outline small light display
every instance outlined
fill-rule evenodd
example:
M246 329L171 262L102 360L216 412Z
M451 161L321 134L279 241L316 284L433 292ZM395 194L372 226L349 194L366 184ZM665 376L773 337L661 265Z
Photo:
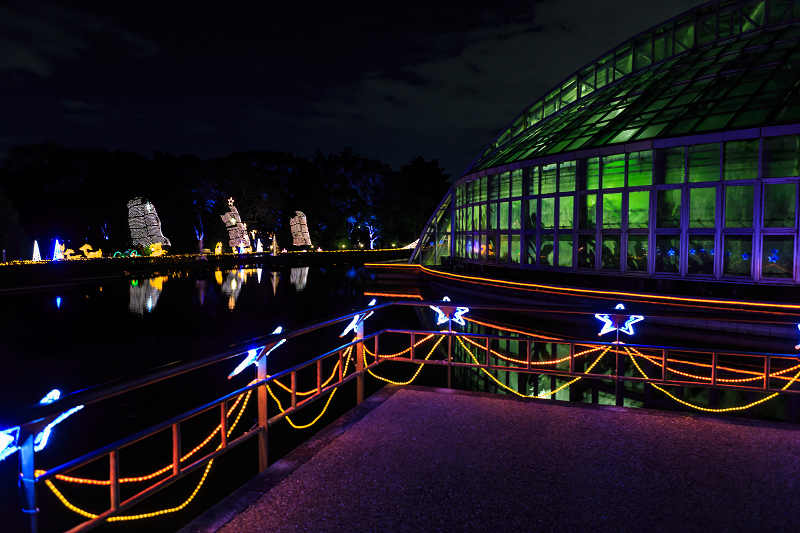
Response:
M64 258L63 251L65 247L64 245L60 245L58 239L56 239L54 249L53 256L53 260L60 260Z
M41 257L39 248L38 243L35 239L34 243L32 261L41 261Z
M231 211L221 216L222 221L226 224L229 236L229 246L236 252L237 246L240 250L239 254L244 252L242 248L250 247L250 241L248 235L246 224L242 223L241 217L235 205L232 197L228 199L228 204Z
M257 241L256 249L256 253L262 253L263 251L262 243L260 239L260 237Z
M88 244L84 244L79 250L84 253L85 257L90 259L93 258L102 258L102 252L101 248L96 251L92 251L92 246Z
M375 313L371 310L369 313L365 313L354 316L352 320L339 337L344 337L347 333L351 331L356 332L356 328L367 319ZM376 302L376 299L372 299L368 305L368 307L374 306Z
M437 313L437 325L443 324L451 320L456 323L463 326L466 324L462 316L469 312L469 308L465 307L441 306L431 306L429 307ZM444 296L442 301L449 302L450 300L448 296Z
M153 244L158 243L169 246L171 242L162 234L161 223L156 211L154 205L144 198L137 197L127 203L128 211L128 218L132 241L134 246L138 246L147 247Z
M603 327L597 336L601 336L609 332L617 330L632 336L634 335L633 324L644 320L644 317L640 315L632 315L628 316L615 314L595 314L595 317L603 323ZM625 308L623 304L619 303L615 308L615 310L624 310ZM622 327L619 326L623 323Z
M258 354L264 347L264 346L254 349L248 350L246 358L228 375L228 380L240 373L251 364L257 364L256 358ZM282 339L271 348L263 355L266 357L273 351L286 342L286 339ZM270 335L276 335L282 333L282 326L278 326Z
M218 242L215 247L215 255L218 255L222 254L222 243L220 242Z
M308 229L306 215L300 211L296 211L295 216L290 219L290 227L294 246L312 246Z

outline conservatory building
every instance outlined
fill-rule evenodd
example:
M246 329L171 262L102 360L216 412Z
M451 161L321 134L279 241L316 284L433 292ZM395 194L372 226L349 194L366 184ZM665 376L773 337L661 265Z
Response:
M755 284L799 284L800 278L798 231L798 183L800 179L800 0L724 0L701 5L633 38L576 71L518 115L455 182L428 223L411 260L426 265L455 265L466 270L513 269L599 276L663 278Z

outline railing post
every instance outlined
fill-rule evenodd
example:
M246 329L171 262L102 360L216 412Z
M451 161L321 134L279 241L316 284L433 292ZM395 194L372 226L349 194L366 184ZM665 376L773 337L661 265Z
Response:
M766 355L765 359L764 370L764 384L763 389L768 391L769 387L769 376L771 369L770 370L771 362L770 357Z
M295 410L297 406L297 371L293 371L290 375L291 381L291 406L292 410Z
M22 512L29 515L30 533L38 533L38 513L36 493L34 459L34 433L28 431L24 426L20 431L20 439L25 439L20 448L20 468L19 489L22 502ZM21 432L25 432L24 436Z
M361 404L364 399L364 347L363 343L364 331L364 320L356 326L356 339L359 341L356 346L356 369L358 373L357 380L357 405Z
M625 382L619 378L624 377L624 351L619 351L619 346L617 343L616 354L615 389L615 405L620 406L624 405L624 398Z
M317 387L317 394L321 394L322 384L322 359L318 360L316 365Z
M227 401L220 404L220 415L221 447L224 449L226 449L228 445L227 434L228 430L227 407Z
M452 388L451 378L452 370L452 343L453 339L452 334L452 330L451 333L448 337L448 350L446 372L447 370L447 387L448 389Z
M415 344L415 333L411 331L411 337L410 354L410 358L411 360L415 359L415 353L416 349Z
M173 475L178 476L181 471L181 444L180 421L172 425L173 457Z
M258 423L262 430L258 435L259 461L259 472L265 471L268 466L268 395L266 382L258 387ZM267 376L267 358L265 354L272 345L265 347L257 360L257 380L266 380Z
M119 449L114 449L109 453L110 483L110 502L111 510L115 511L119 511L120 499L119 466Z

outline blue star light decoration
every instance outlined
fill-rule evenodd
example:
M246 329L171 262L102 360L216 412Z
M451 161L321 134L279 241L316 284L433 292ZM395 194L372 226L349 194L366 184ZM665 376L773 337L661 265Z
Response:
M263 346L254 349L248 350L246 358L227 376L229 380L240 373L251 364L257 364L257 359L258 353L265 347ZM273 351L286 342L286 339L282 339L267 351L264 355L266 357ZM282 326L278 326L271 334L274 335L282 333Z
M437 313L437 325L443 324L451 320L456 323L463 326L466 324L462 316L469 312L469 308L465 307L441 306L431 306L429 307ZM442 301L449 302L450 300L448 296L444 296Z
M45 426L45 428L34 437L34 451L38 452L44 449L48 442L50 436L54 427L79 410L83 409L84 405L79 405L68 410L62 413ZM0 461L19 450L20 425L11 428L0 430ZM59 390L55 389L47 394L39 403L45 405L52 403L58 400L61 394Z
M356 332L356 328L367 319L374 314L374 311L370 311L369 313L365 313L354 316L352 320L339 337L341 338L345 336L350 331ZM376 303L376 299L373 299L369 302L368 307L373 307Z
M771 254L768 258L768 262L771 263L776 263L779 258L779 253L777 249L771 249Z
M613 314L595 314L595 317L599 320L603 322L603 327L597 336L601 336L609 332L617 330L627 334L628 335L634 335L633 324L644 320L644 317L640 315L631 315L629 316ZM620 303L614 308L618 310L625 310L624 304ZM623 327L619 326L625 320Z

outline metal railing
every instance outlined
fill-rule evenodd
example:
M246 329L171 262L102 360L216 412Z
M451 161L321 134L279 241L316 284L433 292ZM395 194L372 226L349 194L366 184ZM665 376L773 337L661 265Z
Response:
M416 377L423 365L447 367L447 387L451 386L452 369L465 368L484 373L502 388L520 396L549 398L553 392L529 395L514 389L495 377L501 372L551 375L571 380L565 387L581 379L614 381L617 404L621 405L626 382L646 382L679 402L706 411L728 411L692 405L666 391L663 386L684 386L729 389L771 394L753 405L780 394L800 395L800 366L796 355L600 342L561 338L470 319L481 327L501 334L453 330L452 318L456 303L435 301L393 301L283 333L249 340L247 346L258 346L255 379L248 385L76 459L44 471L35 469L35 436L62 412L80 405L88 405L245 354L241 348L210 357L173 364L136 377L68 395L48 405L38 405L21 412L8 421L19 426L20 484L24 512L29 515L31 532L38 532L37 484L44 481L66 506L89 519L71 529L71 533L87 531L107 521L132 519L120 514L148 497L205 466L207 474L211 461L257 436L259 472L268 466L268 428L285 419L295 428L307 428L322 417L322 413L310 424L298 427L288 417L329 394L328 404L336 390L350 381L356 381L356 404L363 402L367 373L387 382L398 383L376 375L372 370L388 361L420 365ZM267 354L281 342L318 333L323 329L354 319L354 339L294 367L269 376L267 372ZM172 430L172 463L151 475L138 478L120 478L120 450L166 430ZM428 306L442 306L448 316L446 329L408 329L384 328L365 336L364 327L366 314L396 306L410 306L427 311ZM110 507L99 514L88 513L69 503L52 484L54 478L108 486ZM187 454L182 454L182 424L200 414L217 410L220 423L206 441ZM474 310L517 313L538 313L580 315L597 313L596 309L478 304L469 306ZM252 392L256 390L258 423L234 439L229 438ZM108 480L89 480L67 476L71 471L108 456ZM153 479L169 471L169 475L123 501L121 483ZM219 445L192 462L188 460L219 431ZM285 409L270 386L278 386L289 396ZM310 373L316 376L314 386L304 393L298 390L299 381L309 382ZM405 346L409 347L393 355L379 350L384 345ZM436 338L424 359L419 355L419 346ZM270 396L280 412L268 417ZM518 343L515 350L500 350L500 344ZM229 418L241 402L240 411L232 427ZM549 359L542 356L560 351L562 356ZM137 519L153 516L160 512L132 516ZM596 359L589 365L590 354Z

